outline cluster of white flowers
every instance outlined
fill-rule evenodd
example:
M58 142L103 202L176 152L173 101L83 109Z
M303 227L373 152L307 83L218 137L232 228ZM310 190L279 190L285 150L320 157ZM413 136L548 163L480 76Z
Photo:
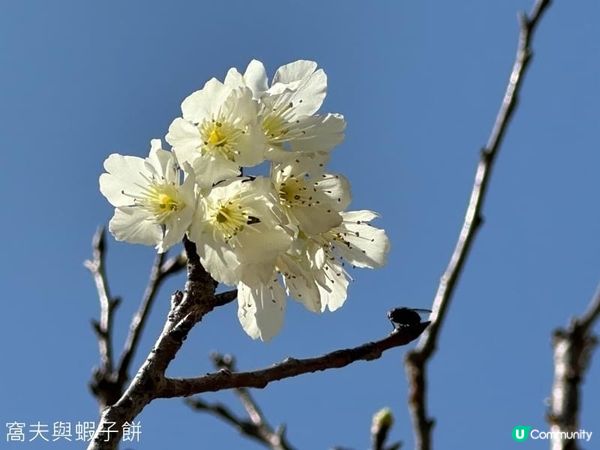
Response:
M385 232L369 223L378 216L372 211L346 211L350 201L349 183L343 176L327 173L324 168L332 148L344 139L345 120L338 114L317 114L326 94L327 77L315 62L301 60L280 67L269 84L263 63L253 60L242 75L234 68L229 70L223 82L213 78L182 102L182 117L174 119L165 138L172 150L163 150L160 140L152 140L149 157L144 158L111 154L104 163L105 172L100 177L100 191L116 209L108 227L117 240L156 246L163 253L186 236L196 244L202 264L216 281L238 287L238 317L244 329L252 338L269 339L282 327L286 296L294 297L313 312L334 311L345 302L350 277L344 267L344 261L355 267L375 268L384 264L389 245ZM268 176L249 176L246 168L268 164Z

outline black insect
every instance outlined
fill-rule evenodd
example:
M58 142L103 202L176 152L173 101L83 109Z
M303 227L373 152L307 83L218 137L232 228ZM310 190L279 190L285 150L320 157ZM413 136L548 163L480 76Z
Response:
M424 309L411 308L403 307L391 309L388 313L388 318L394 327L394 329L398 329L410 327L421 324L422 322L422 315L430 314L432 310Z

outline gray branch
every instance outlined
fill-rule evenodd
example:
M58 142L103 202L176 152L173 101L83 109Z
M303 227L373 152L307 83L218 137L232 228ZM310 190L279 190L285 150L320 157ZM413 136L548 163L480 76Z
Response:
M104 409L93 439L89 445L87 450L115 450L121 437L123 423L132 421L150 401L156 398L155 394L160 388L165 379L164 375L167 368L178 352L192 327L215 307L215 298L214 291L217 284L204 269L201 264L194 244L184 238L184 245L187 256L187 280L184 294L178 291L172 296L169 316L159 337L146 360L124 393L116 403Z
M433 303L430 327L425 331L415 350L407 354L405 361L407 375L410 387L409 404L415 434L416 450L431 450L431 433L434 422L428 415L426 406L427 364L435 351L440 330L445 318L455 289L471 249L477 231L483 222L482 210L495 160L518 102L523 80L532 56L531 43L535 31L544 12L550 4L550 0L536 0L530 15L520 15L520 31L518 47L514 63L503 99L494 125L486 146L481 152L480 158L476 171L474 183L462 228L449 263L440 281Z
M131 361L137 348L143 330L153 303L161 285L168 277L181 271L186 265L186 258L184 254L174 256L165 261L165 254L158 254L151 270L150 278L138 310L132 319L129 333L119 360L119 364L115 365L113 351L113 338L112 334L114 311L120 300L110 297L105 267L106 249L106 237L104 228L99 228L93 239L93 252L92 259L83 263L93 275L97 290L101 309L100 322L93 321L93 326L99 340L100 365L94 372L90 383L90 387L99 404L100 411L116 402L121 396L129 378L128 373Z
M283 361L268 368L249 372L232 372L224 370L195 378L166 378L160 385L156 397L160 398L183 397L206 392L212 392L225 389L250 387L255 388L263 388L272 382L308 373L344 367L359 360L370 361L380 358L386 350L405 345L414 340L424 331L430 322L426 322L413 326L399 329L382 339L350 348L334 351L318 357L303 359L287 358Z
M100 306L100 320L91 322L98 339L100 359L100 366L95 369L90 384L90 388L98 400L101 410L116 399L113 388L114 380L113 374L114 368L112 340L112 333L114 312L119 303L120 299L111 296L107 279L105 265L106 234L104 228L100 226L94 235L92 242L92 259L84 261L84 266L91 272L97 289Z
M229 424L236 428L243 435L254 440L272 450L294 450L288 441L285 434L286 428L282 425L275 430L268 422L260 408L250 393L247 388L236 388L235 392L247 413L248 417L244 418L235 415L231 410L221 403L209 403L198 397L191 399L185 399L185 401L192 409L209 413ZM231 355L212 354L213 363L217 369L232 372L236 371L235 360Z
M579 417L581 402L581 386L593 352L598 340L593 333L593 325L600 315L600 284L589 305L587 310L581 317L572 319L567 328L554 330L553 339L554 361L554 377L549 410L547 417L551 431L556 433L567 433L565 438L552 438L551 443L551 450L579 450L577 439L570 438L571 433L579 430ZM562 436L559 434L553 434L553 436Z
M118 379L121 389L128 380L129 376L129 369L150 311L161 285L169 276L177 273L186 267L187 257L183 254L176 255L165 262L165 253L157 255L151 270L150 277L141 302L139 308L131 321L128 337L127 337L121 357L118 370Z
M172 296L169 316L160 335L146 360L124 393L116 403L104 409L100 421L88 450L115 450L121 437L123 424L133 421L146 405L156 398L183 397L199 393L233 388L264 387L270 382L310 372L342 367L359 360L371 360L379 358L385 350L407 344L417 338L429 324L428 322L397 330L384 339L352 348L335 351L317 358L301 359L288 358L282 362L270 368L251 372L232 372L224 370L201 377L188 379L172 379L165 376L166 369L178 352L192 327L217 306L224 303L223 297L219 300L215 294L216 283L203 268L198 257L195 244L184 238L184 245L187 256L187 280L184 293L178 291ZM233 293L225 293L224 298L230 302L234 299Z

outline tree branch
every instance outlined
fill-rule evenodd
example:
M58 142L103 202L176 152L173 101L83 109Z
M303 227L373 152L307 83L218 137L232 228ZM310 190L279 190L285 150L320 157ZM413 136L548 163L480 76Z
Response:
M216 301L216 305L219 306L223 306L231 302L237 298L237 289L229 291L228 291L221 293L215 295Z
M155 393L160 389L160 385L164 382L164 374L169 364L178 352L192 327L216 306L214 292L216 283L204 269L200 263L195 244L184 238L184 246L187 256L187 280L184 294L178 291L172 296L170 312L162 332L146 360L124 393L118 401L104 410L94 436L87 450L114 450L117 446L122 433L122 427L125 422L131 422L147 404L155 398Z
M293 448L286 438L285 433L285 426L281 426L274 430L266 419L260 408L249 392L246 388L237 388L235 391L246 411L248 415L248 420L237 416L224 405L220 403L208 403L198 397L191 399L185 399L186 404L196 410L208 412L235 427L241 434L254 440L273 450L293 450ZM236 370L234 358L229 355L223 355L216 353L212 355L213 363L217 369L232 372Z
M186 264L186 256L181 254L172 257L165 261L165 254L158 254L151 270L150 278L139 308L132 319L129 333L119 360L119 364L115 366L114 362L112 334L114 311L121 300L110 296L105 268L106 248L106 234L104 228L99 228L93 237L93 252L92 259L83 262L92 274L97 288L101 309L100 322L93 321L93 327L99 340L100 367L96 368L90 382L90 387L99 404L101 412L106 406L114 404L121 396L128 378L128 372L131 361L134 355L147 318L159 288L165 279L183 269Z
M429 450L431 446L431 432L434 421L428 417L426 409L426 386L427 380L426 365L436 348L439 333L451 301L454 290L471 249L476 233L483 221L482 210L494 163L519 99L519 95L523 80L532 56L531 43L535 31L544 12L550 4L550 0L536 0L529 16L520 15L520 32L517 53L504 96L494 125L486 146L481 152L480 160L476 171L474 183L461 232L448 265L440 281L433 303L430 327L425 331L415 350L407 354L405 362L407 375L410 384L409 403L415 434L416 448L420 450Z
M187 258L181 254L172 257L165 262L165 254L157 254L151 270L150 278L138 310L132 319L130 326L129 333L122 352L118 370L118 380L121 386L121 392L125 382L129 379L128 374L131 361L134 356L148 316L159 289L162 284L169 276L177 273L186 267Z
M579 318L574 318L566 329L556 329L553 334L554 364L554 378L549 410L547 417L552 432L574 432L579 430L579 415L581 402L580 389L593 352L598 340L592 333L593 325L600 315L600 284L594 296L590 302L586 312ZM551 450L579 450L577 439L553 438L551 444Z
M101 409L113 401L114 397L111 387L112 383L113 365L112 333L114 312L120 301L118 298L111 297L105 269L106 234L103 227L99 227L94 235L92 242L92 259L84 261L84 266L91 272L97 289L100 305L100 321L93 321L92 325L98 339L100 359L100 366L95 368L90 387L93 393L98 399Z
M344 367L359 360L371 361L378 358L387 350L407 344L417 338L430 323L426 322L410 327L402 328L393 332L383 339L351 348L339 350L314 358L301 359L287 358L283 361L269 368L248 372L237 372L221 371L196 378L176 379L167 377L161 385L156 398L164 398L188 396L205 392L211 392L225 389L249 387L258 388L263 388L272 382L312 372Z
M88 450L115 450L121 437L123 425L133 420L147 404L156 398L192 395L196 393L232 388L265 387L269 382L310 372L344 366L358 360L372 360L380 357L384 350L405 344L417 338L427 326L429 322L397 330L382 340L330 353L321 357L302 360L289 358L272 368L251 372L233 373L225 370L196 379L180 380L166 378L165 373L168 366L178 352L192 327L214 308L233 301L237 295L236 290L214 295L217 284L203 268L194 243L185 238L183 242L187 259L187 280L184 293L178 291L171 297L171 308L165 325L151 352L126 390L116 402L106 402L107 407L102 411L100 421ZM128 341L133 343L125 349L134 349L136 345L135 335L139 333L160 280L160 267L170 267L165 272L170 273L176 263L164 263L160 256L156 261L144 299L138 312L139 320L133 328ZM104 300L109 298L102 265L104 247L101 233L95 243L97 259L100 263L88 264L100 278ZM262 414L256 405L252 405L245 395L246 407L254 420L261 420ZM119 380L111 380L115 386ZM282 430L278 436L284 436Z

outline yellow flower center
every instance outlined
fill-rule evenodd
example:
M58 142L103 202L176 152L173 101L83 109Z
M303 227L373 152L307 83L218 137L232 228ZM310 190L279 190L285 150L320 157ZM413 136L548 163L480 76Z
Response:
M306 182L302 179L298 178L295 176L291 176L280 184L278 192L282 203L289 207L294 207L311 206L319 201L313 203L313 195L316 190L314 187L307 187Z
M238 128L234 125L225 121L212 119L213 120L207 120L198 126L203 142L200 151L214 155L234 162L239 152L238 148L240 139L246 130Z
M217 126L216 125L210 133L208 139L208 143L212 145L225 145L226 143L226 138L220 131L219 127Z
M274 114L268 114L264 119L262 123L262 127L265 134L270 141L277 141L287 133L287 130L284 129L284 120L280 117Z
M156 222L162 224L173 214L183 209L185 204L179 195L177 188L174 184L164 183L154 183L144 189L141 196L135 199L135 204L143 208L152 213Z
M213 208L210 217L213 226L221 235L226 243L245 228L245 226L257 222L257 219L249 215L247 211L242 206L238 200L234 199L228 201L219 203L216 207Z

